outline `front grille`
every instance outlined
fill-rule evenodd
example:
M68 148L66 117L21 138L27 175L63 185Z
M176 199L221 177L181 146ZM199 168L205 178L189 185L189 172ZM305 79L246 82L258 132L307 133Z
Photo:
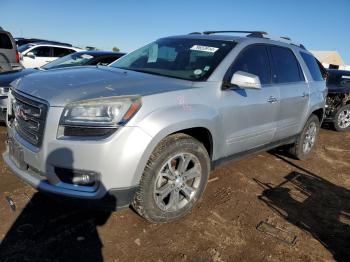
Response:
M44 103L29 98L19 94L15 92L12 92L14 99L12 103L12 107L14 119L14 126L18 134L31 144L35 146L40 147L43 139L46 117L48 109L48 106Z

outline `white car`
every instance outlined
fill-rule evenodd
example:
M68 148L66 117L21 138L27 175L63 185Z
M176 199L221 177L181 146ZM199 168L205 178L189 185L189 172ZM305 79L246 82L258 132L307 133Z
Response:
M73 53L84 50L75 47L63 45L59 45L47 43L30 43L20 46L18 49L21 54L21 64L26 68L35 68L40 67L56 59L67 55Z

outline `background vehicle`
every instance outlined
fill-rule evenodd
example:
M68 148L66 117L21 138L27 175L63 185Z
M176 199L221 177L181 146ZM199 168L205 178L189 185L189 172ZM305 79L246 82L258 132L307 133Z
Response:
M35 43L39 42L44 43L54 44L68 46L72 47L72 45L71 44L55 41L47 40L43 39L31 38L15 38L15 41L18 47L19 47L26 44Z
M325 122L329 122L333 124L335 129L338 131L345 131L350 130L350 71L338 70L332 69L328 69L328 75L327 82L328 92L326 109L326 113Z
M59 58L67 55L73 53L84 50L78 48L61 45L56 45L43 42L44 43L36 42L38 43L33 43L22 45L18 49L21 54L21 61L22 65L26 68L31 68L40 67Z
M38 70L47 70L60 68L65 67L77 66L90 65L107 65L113 62L125 54L124 53L120 53L108 51L84 51L80 52L77 52L58 59L52 62L47 64L40 68L30 68L2 73L0 73L0 121L5 121L6 112L8 101L8 92L10 87L10 83L16 79L32 73L38 72Z
M175 220L189 213L203 194L211 169L224 161L282 145L289 145L290 152L298 159L306 159L312 152L324 114L326 87L316 60L303 46L286 39L278 38L274 40L264 32L254 32L230 31L226 33L246 33L245 37L218 34L223 32L213 31L187 35L162 38L119 59L107 67L77 67L66 70L62 69L29 75L12 83L8 116L9 150L3 155L5 161L17 176L41 191L77 200L85 200L89 205L113 203L113 208L128 207L131 203L137 212L149 221L159 223Z
M19 63L19 54L17 50L17 47L11 33L8 32L4 30L0 27L0 72L11 71L11 70L21 68L21 66Z

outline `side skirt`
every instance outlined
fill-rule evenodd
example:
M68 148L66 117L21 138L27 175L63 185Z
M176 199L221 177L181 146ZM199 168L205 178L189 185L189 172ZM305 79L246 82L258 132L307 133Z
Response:
M242 159L250 155L252 155L267 151L280 146L285 145L291 144L295 143L297 139L299 136L299 134L294 136L279 140L262 146L245 151L238 153L225 157L212 161L212 170L213 170L222 165L232 161L237 161Z

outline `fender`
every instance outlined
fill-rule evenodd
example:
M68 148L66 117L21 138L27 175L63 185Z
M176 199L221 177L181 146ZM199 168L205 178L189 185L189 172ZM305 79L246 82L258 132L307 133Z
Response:
M220 149L224 148L220 144L216 142L221 140L215 138L223 135L217 132L221 132L218 126L220 126L220 118L217 111L207 106L199 104L190 104L185 107L180 105L172 106L165 108L161 108L151 113L140 122L138 126L152 137L152 140L145 151L138 165L136 173L133 179L133 184L138 184L150 156L153 151L160 141L169 135L185 129L202 127L208 130L212 136L213 140L213 159L216 159L221 154Z

